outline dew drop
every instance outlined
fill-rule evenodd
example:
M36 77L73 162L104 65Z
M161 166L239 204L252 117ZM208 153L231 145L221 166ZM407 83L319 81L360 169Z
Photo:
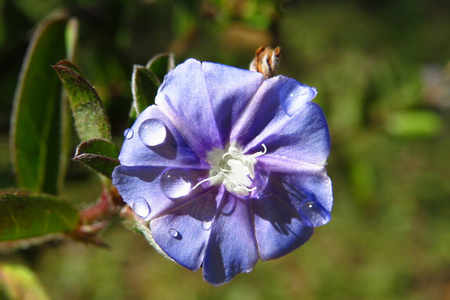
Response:
M301 203L300 208L300 212L302 216L306 219L311 226L315 227L323 225L327 223L331 220L331 216L329 212L322 207L321 205L314 201L310 200L305 200Z
M311 101L317 94L317 90L302 83L300 83L294 80L290 80L282 88L279 94L282 108L288 116L291 116L298 112L303 105L307 102Z
M163 122L157 119L148 119L141 123L138 134L143 144L147 146L152 147L160 145L164 142L167 136L167 131L166 127Z
M150 214L151 210L147 202L144 198L140 197L140 198L135 199L133 203L132 204L132 208L135 213L140 217L145 219L149 214Z
M174 168L170 168L172 169L168 169L161 175L160 184L162 192L169 198L176 199L174 198L179 198L186 195L190 192L191 188L191 176L186 170L182 169Z
M125 130L124 133L124 137L127 139L131 139L133 137L134 133L132 129L130 128L129 128Z
M172 228L170 228L169 231L169 235L173 238L179 240L181 239L181 235L176 229Z
M203 221L202 226L203 229L207 231L211 229L212 225L212 221Z

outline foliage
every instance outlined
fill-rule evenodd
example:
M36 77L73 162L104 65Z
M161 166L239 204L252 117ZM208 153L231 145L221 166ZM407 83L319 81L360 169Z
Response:
M57 195L65 169L66 153L66 120L67 116L65 104L61 96L61 88L58 80L47 66L56 60L62 59L70 50L65 48L65 43L61 43L61 38L64 38L65 31L73 28L65 28L72 23L67 24L67 20L59 17L48 21L43 22L37 30L31 43L24 62L14 101L14 110L12 116L11 137L12 157L17 176L19 187L24 188L37 192L45 192ZM44 79L46 84L41 83Z

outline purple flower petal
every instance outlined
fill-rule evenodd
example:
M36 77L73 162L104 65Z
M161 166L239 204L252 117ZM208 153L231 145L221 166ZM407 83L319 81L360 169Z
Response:
M303 105L312 100L317 94L317 90L295 80L291 79L281 88L279 96L280 96L280 103L283 110L288 116L292 116L301 111Z
M240 117L232 129L230 137L230 140L236 142L241 145L245 145L256 137L271 121L276 115L285 114L281 108L279 98L280 91L283 87L290 79L283 76L277 76L277 77L266 79L254 95L252 100L242 113Z
M273 118L260 134L251 141L243 151L250 152L259 151L263 143L268 149L266 157L280 158L279 164L281 165L287 162L289 164L302 163L315 164L323 167L330 151L330 140L328 126L324 115L320 107L314 103L306 103L300 112L291 117L283 114L279 114ZM267 159L262 156L262 160Z
M216 213L216 204L215 199L217 192L211 192L193 199L182 205L174 208L166 214L158 218L154 219L150 222L150 227L154 240L167 255L183 266L191 270L197 270L203 262L204 252L210 233L209 231L203 229L202 225L206 222L211 221Z
M215 121L203 72L201 63L193 59L189 59L167 74L162 85L160 86L158 94L156 98L156 103L169 117L173 123L179 130L193 150L199 157L206 157L206 153L214 148L223 147L219 132Z
M250 212L249 202L235 197L226 191L220 205L220 212L216 217L212 226L211 233L205 254L203 267L204 279L208 282L214 285L219 285L230 281L233 277L242 272L250 272L258 259L258 255Z
M268 260L280 257L294 250L308 240L314 231L313 227L305 225L305 223L298 211L286 201L290 198L286 190L280 185L274 185L274 183L268 183L272 186L270 192L257 199L252 199L252 204L257 242L260 256L262 260Z
M312 199L327 211L331 212L333 202L332 189L332 184L330 179L327 175L324 168L316 169L316 170L304 168L304 165L291 164L290 166L278 165L274 164L280 160L274 160L271 165L267 164L263 166L272 170L271 177L276 176L277 179L270 182L277 181L283 184L284 188L288 193L287 194L288 198L293 205L299 210L301 202L308 199ZM268 184L264 187L269 190L273 190L275 188ZM280 191L279 186L275 190ZM268 160L264 160L265 163Z
M259 88L250 104L245 110L232 131L230 139L245 147L244 151L249 153L260 151L263 143L268 147L268 153L275 152L278 157L288 158L303 162L318 164L323 164L329 155L330 141L327 123L322 111L318 105L309 102L314 98L317 93L315 89L283 76L278 76L264 81L263 85Z
M210 167L205 162L199 159L197 155L193 152L165 114L161 111L159 107L152 105L143 111L139 116L131 128L127 132L126 137L119 156L119 159L122 165L131 166L136 166L187 167L201 169Z
M331 182L328 177L323 173L319 173L279 174L272 172L264 189L255 199L252 199L256 236L260 256L262 260L274 259L284 255L297 248L309 239L313 232L313 227L322 225L330 220L329 210L331 210L332 199L331 188Z
M253 97L256 92L263 82L264 79L262 74L215 63L203 62L202 67L212 108L215 121L220 133L222 144L225 145L229 142L229 136L232 124L234 124L244 108Z
M147 203L149 212L146 216L136 212L140 216L146 220L150 220L162 214L196 196L203 191L199 189L190 193L191 188L197 183L196 178L205 176L204 171L179 169L168 169L160 167L131 167L122 165L115 168L113 175L113 183L119 191L125 202L132 208L144 207L143 200ZM169 170L179 170L185 173L192 182L189 183L188 180L173 181L168 183L179 190L169 190L164 188L168 181L164 181L165 176Z
M330 178L326 174L325 172L304 172L306 173L290 174L285 175L282 181L284 186L291 196L290 199L292 204L300 211L301 203L305 201L312 200L320 205L327 213L331 212L333 199L332 194L332 186Z

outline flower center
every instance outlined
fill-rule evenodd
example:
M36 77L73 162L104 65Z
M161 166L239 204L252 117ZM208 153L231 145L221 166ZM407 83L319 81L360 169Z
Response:
M226 151L221 149L215 149L208 154L208 160L211 165L211 169L208 178L201 181L193 188L195 188L205 181L209 181L213 185L218 185L223 184L228 191L236 195L248 196L250 192L254 191L257 187L252 187L255 176L255 171L254 166L257 161L256 157L264 155L267 151L266 145L262 144L263 150L259 152L249 155L244 154L239 146L235 145L230 145Z

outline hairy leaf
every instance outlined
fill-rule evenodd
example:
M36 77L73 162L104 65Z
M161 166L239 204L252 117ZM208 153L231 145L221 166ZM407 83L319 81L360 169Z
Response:
M166 74L175 67L174 64L174 55L171 53L165 53L154 56L145 66L135 65L133 69L132 80L133 105L130 114L130 122L133 123L139 114L146 108L153 103L159 87L163 81Z
M147 63L146 68L153 72L159 79L161 83L162 82L163 82L165 75L170 71L175 68L174 56L173 53L163 53L155 56Z
M118 159L118 152L114 144L107 140L99 139L95 139L86 141L79 144L77 148L74 160L82 163L94 171L106 176L111 177L112 172L116 166L118 166L120 163Z
M133 106L132 117L136 117L138 115L146 108L150 105L154 103L154 100L161 82L155 74L151 71L142 66L135 65L133 69L132 80Z
M111 140L111 135L109 122L101 101L95 89L87 80L83 78L78 68L69 61L62 61L52 67L57 71L57 72L68 94L75 123L76 130L80 139L84 141L97 138Z
M17 192L0 192L0 241L10 241L22 239L32 238L54 233L61 233L73 231L77 228L79 220L79 215L77 210L71 205L54 196L43 194L34 194L16 191Z

